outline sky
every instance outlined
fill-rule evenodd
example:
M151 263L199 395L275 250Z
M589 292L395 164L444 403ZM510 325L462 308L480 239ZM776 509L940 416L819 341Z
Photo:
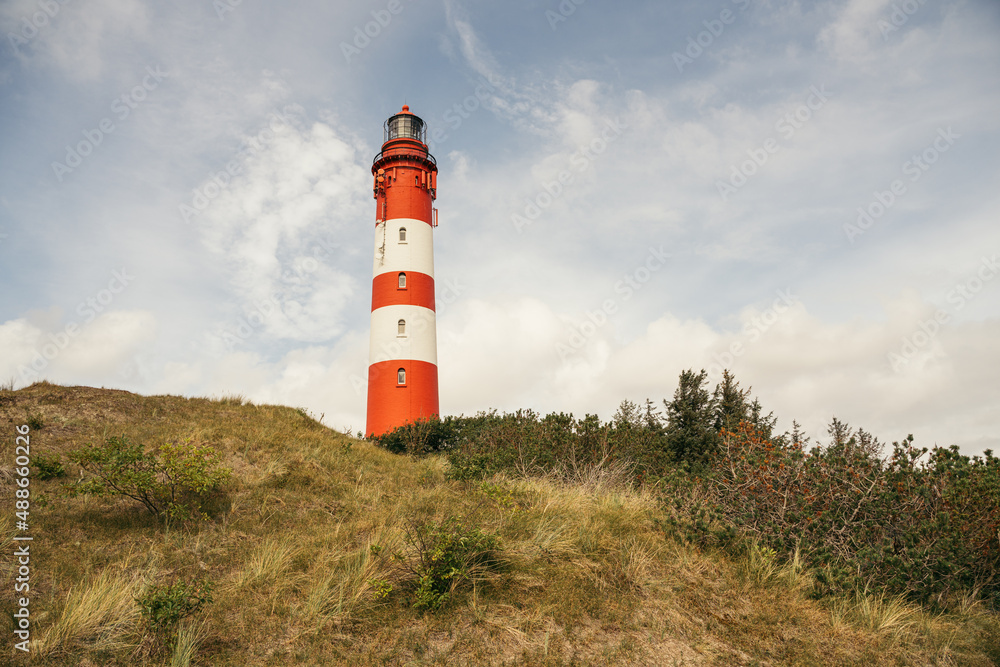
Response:
M306 408L332 427L353 433L364 429L374 221L370 166L382 143L382 122L405 104L426 121L439 170L435 251L441 413L528 408L611 418L621 400L670 399L682 369L706 369L713 387L726 367L790 430L794 419L819 443L832 416L890 442L914 434L917 446L958 446L969 455L1000 446L1000 159L1000 4L992 0L669 0L610 3L596 0L375 0L370 2L229 0L5 0L0 3L0 380L22 387L38 380L188 396L228 396Z

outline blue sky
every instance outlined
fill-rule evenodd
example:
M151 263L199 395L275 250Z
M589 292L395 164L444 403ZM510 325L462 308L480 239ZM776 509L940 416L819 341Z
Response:
M382 141L382 121L406 103L429 124L440 169L436 258L441 406L449 414L524 407L611 416L621 399L670 398L682 368L707 368L714 382L726 366L789 428L795 418L818 440L832 415L890 441L912 432L920 445L958 445L971 454L1000 444L1000 284L999 280L1000 4L987 0L894 0L662 2L531 1L502 3L418 0L339 2L232 0L162 3L133 0L9 0L0 5L0 110L5 136L0 146L0 379L116 387L144 393L227 394L309 408L333 427L358 431L364 424L373 223L369 166Z

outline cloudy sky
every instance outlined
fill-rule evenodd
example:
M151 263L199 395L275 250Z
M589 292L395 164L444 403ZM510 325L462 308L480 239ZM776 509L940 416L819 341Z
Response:
M992 0L682 0L610 3L593 0L373 0L369 2L229 0L4 0L0 5L0 119L0 379L22 386L36 380L195 396L241 394L253 400L307 407L336 429L363 429L374 218L369 166L382 141L382 122L405 102L428 123L440 170L435 243L442 412L449 414L527 407L611 416L621 399L670 398L682 368L707 368L714 382L728 366L789 429L794 418L820 440L832 415L890 441L913 432L919 445L959 445L969 454L1000 445L1000 224L1000 4Z

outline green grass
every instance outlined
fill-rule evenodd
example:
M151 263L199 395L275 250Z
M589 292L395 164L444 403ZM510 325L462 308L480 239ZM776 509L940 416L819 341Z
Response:
M251 404L238 395L213 401L41 384L5 393L0 418L18 423L28 414L44 414L45 429L32 434L32 455L55 456L117 434L150 446L189 439L218 448L232 473L225 506L208 521L166 526L134 503L62 495L64 479L32 480L32 494L45 493L48 505L31 507L33 549L46 555L32 565L32 606L35 655L23 665L579 665L686 664L991 665L998 659L1000 624L970 594L948 615L936 615L887 597L810 600L811 576L795 561L781 566L766 549L752 546L738 559L666 538L656 495L628 485L625 471L609 466L567 471L558 476L513 479L500 476L479 484L446 480L446 462L440 455L417 459L395 455L327 428L295 408ZM406 535L416 525L438 525L451 516L499 539L501 565L479 568L453 588L441 610L416 609L418 555ZM180 624L172 645L158 646L135 601L156 582L211 580L214 601ZM13 497L10 458L0 472L0 498ZM0 545L7 554L14 526L0 518ZM10 636L10 599L4 598L1 628ZM8 557L0 561L5 578L14 575ZM80 471L67 463L69 480Z

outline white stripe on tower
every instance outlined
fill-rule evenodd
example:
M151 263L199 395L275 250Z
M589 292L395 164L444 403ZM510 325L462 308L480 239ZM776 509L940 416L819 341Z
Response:
M436 321L434 311L423 307L407 305L392 305L379 308L372 312L370 344L370 365L389 360L415 360L437 365L436 346ZM404 332L399 334L399 321L404 322Z
M411 271L423 273L433 278L434 274L433 263L433 249L432 228L427 222L411 218L395 218L376 225L373 278L388 272ZM405 229L406 241L399 241L400 228Z

